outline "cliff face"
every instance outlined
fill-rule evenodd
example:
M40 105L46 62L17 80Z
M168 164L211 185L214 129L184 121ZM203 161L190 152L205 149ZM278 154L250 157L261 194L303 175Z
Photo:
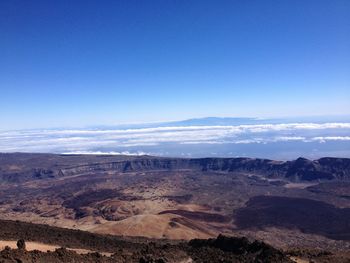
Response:
M113 171L121 173L128 172L164 171L169 171L186 170L206 172L214 171L229 172L243 172L261 174L278 177L282 176L286 173L287 169L286 163L260 159L236 158L212 158L190 159L166 158L148 157L125 161L102 163L96 163L70 167L61 169L61 175L68 176L83 173Z
M14 182L38 179L43 179L93 173L110 172L122 173L131 172L164 171L188 170L204 172L217 171L230 173L233 172L238 172L261 175L273 178L284 178L295 181L331 180L335 179L340 180L345 180L350 179L350 159L344 158L323 158L313 161L302 158L292 161L283 162L264 159L240 158L203 158L193 159L152 157L148 156L136 157L128 157L124 156L120 157L112 156L102 157L80 156L76 157L72 156L54 155L39 155L35 157L35 162L33 162L33 153L30 158L23 158L23 154L20 154L21 158L17 160L15 154L12 154L11 158L0 157L0 181L9 181Z
M289 162L289 167L286 174L286 177L292 178L300 180L304 180L309 181L322 179L329 180L335 179L342 180L350 179L350 159L344 158L328 158L322 158L318 160L312 161L303 158L299 158L295 161Z
M258 174L274 178L284 177L294 181L330 180L335 179L341 180L350 179L350 159L332 158L323 158L319 160L311 161L306 159L300 158L294 161L281 162L263 159L235 158L211 158L195 159L141 158L136 160L107 163L102 163L90 164L77 167L66 168L61 170L63 175L67 176L81 173L109 171L124 172L164 171L186 170L190 170L208 172L212 171L231 172L240 172L254 174Z

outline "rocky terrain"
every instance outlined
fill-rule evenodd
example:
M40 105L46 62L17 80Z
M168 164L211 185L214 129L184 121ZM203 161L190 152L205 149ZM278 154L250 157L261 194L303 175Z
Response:
M263 242L248 239L244 237L227 237L220 234L217 238L205 239L193 239L187 242L183 241L163 240L140 238L129 238L106 235L100 235L78 230L73 230L16 221L0 220L1 225L0 232L0 239L6 238L12 240L16 240L16 248L5 246L0 253L0 262L8 263L29 262L114 262L155 262L159 263L170 262L240 262L292 262L303 258L325 262L347 262L347 254L340 256L327 251L303 250L285 251L277 249ZM31 248L26 244L32 244L35 240L40 244L56 245L56 249L43 250L43 246Z
M350 159L340 158L323 158L313 161L302 158L292 161L278 161L262 159L238 158L206 158L196 159L166 158L146 156L68 155L11 153L13 154L0 154L0 220L16 220L87 231L93 235L113 235L121 237L119 246L131 237L141 240L140 236L161 240L183 240L216 238L219 234L238 237L245 236L252 242L257 239L284 251L292 251L298 257L298 253L314 256L324 251L337 255L342 255L350 249ZM105 248L97 249L98 245L94 244L90 247L84 244L86 250L115 253ZM6 240L22 238L32 240L31 238L3 233L1 239ZM203 248L194 246L193 249L197 251L216 249L211 246ZM57 242L61 238L57 236L57 241L51 244L68 246ZM25 253L11 250L5 253ZM32 252L26 252L29 260ZM191 255L186 248L186 256Z

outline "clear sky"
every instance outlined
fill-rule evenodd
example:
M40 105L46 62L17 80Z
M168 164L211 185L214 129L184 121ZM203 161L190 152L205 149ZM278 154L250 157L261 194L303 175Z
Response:
M1 0L0 5L0 129L68 126L173 120L209 116L252 116L263 117L350 114L350 0L286 0L282 1L240 0L221 1L187 0L137 0L94 1L82 0L31 1Z

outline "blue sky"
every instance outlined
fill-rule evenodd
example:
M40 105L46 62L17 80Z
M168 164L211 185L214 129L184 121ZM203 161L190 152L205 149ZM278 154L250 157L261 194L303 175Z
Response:
M40 127L75 126L173 120L209 116L247 116L266 117L350 114L350 1L346 0L240 1L173 1L163 0L139 1L133 0L115 1L30 1L2 0L0 7L0 129L16 129Z

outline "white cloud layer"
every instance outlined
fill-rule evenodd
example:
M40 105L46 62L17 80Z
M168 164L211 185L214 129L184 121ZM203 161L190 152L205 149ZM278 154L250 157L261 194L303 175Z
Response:
M69 155L73 155L71 154L78 155L90 155L88 154L95 155L134 155L139 156L148 154L150 153L140 152L142 151L134 152L125 151L121 152L109 151L104 152L100 151L74 151L70 152L65 152L61 154Z
M278 124L269 124L226 126L194 126L162 127L131 129L99 129L35 130L13 131L0 132L0 152L13 152L17 151L26 152L43 152L89 154L145 154L144 147L154 147L165 148L171 145L196 145L200 144L207 145L211 144L215 145L226 144L250 144L257 143L261 144L281 142L315 142L324 143L330 141L350 141L350 123L282 123Z

